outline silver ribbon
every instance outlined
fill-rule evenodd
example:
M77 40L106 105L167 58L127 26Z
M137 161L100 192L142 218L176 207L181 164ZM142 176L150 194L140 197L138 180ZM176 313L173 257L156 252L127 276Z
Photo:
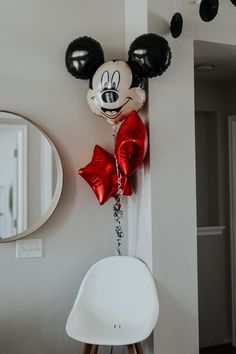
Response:
M122 227L123 212L122 207L121 200L123 193L122 185L121 181L122 177L119 168L118 162L115 153L115 142L117 130L117 126L113 126L114 130L113 132L114 144L114 151L116 167L118 182L117 194L115 198L116 202L113 206L113 215L115 222L115 229L117 245L116 248L116 255L120 256L122 255L121 251L122 241L123 236L124 238L124 233Z

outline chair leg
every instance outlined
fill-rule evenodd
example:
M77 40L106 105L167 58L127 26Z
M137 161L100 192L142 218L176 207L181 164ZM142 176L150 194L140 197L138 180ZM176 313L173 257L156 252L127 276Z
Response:
M92 345L91 354L97 354L99 346L97 345Z
M144 342L138 342L140 343L135 343L135 347L137 354L144 354L143 343Z
M128 354L136 354L134 345L132 344L127 346L128 348Z
M92 347L92 345L90 344L84 343L83 346L82 354L90 354Z

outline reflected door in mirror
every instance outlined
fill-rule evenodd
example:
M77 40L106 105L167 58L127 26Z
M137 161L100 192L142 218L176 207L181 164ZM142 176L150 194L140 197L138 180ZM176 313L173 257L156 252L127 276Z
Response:
M13 113L0 111L0 163L1 167L0 172L0 241L6 241L23 237L32 232L42 225L48 218L55 208L59 199L62 187L62 170L59 156L53 144L43 131L28 119Z
M0 203L1 209L0 213L1 217L1 224L0 237L10 237L23 231L27 227L26 212L25 198L21 198L24 194L23 168L23 164L26 160L26 156L19 156L19 151L22 155L23 150L22 147L24 135L22 131L26 129L26 126L19 127L5 124L1 124L0 127L0 161L1 165L0 182L1 193L0 196Z

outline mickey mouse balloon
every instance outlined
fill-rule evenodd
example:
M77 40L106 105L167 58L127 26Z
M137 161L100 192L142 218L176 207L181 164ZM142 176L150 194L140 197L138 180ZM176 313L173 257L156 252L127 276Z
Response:
M168 43L164 38L154 34L146 34L136 38L130 47L128 62L119 60L115 60L104 62L104 56L102 48L98 42L91 38L86 36L78 38L71 42L66 52L66 66L68 71L75 77L79 79L87 79L90 81L87 96L88 103L91 109L95 114L104 118L111 124L116 124L124 119L133 111L139 111L146 99L146 94L144 88L144 82L145 78L161 75L170 65L171 57L171 52Z

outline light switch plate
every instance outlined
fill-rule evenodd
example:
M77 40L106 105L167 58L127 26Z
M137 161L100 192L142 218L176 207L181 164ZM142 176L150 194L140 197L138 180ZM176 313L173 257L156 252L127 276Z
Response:
M28 239L24 240L20 240L16 241L16 258L37 258L42 257L43 240L41 239Z

